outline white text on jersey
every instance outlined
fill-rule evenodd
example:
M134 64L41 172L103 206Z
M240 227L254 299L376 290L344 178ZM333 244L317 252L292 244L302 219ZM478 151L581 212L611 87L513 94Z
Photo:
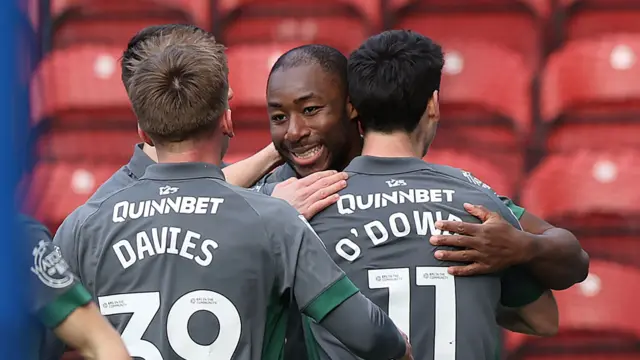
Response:
M130 202L126 201L118 202L114 207L112 221L116 223L124 222L128 219L146 218L151 216L176 213L181 214L198 214L202 215L209 214L216 214L220 205L225 201L221 198L180 196L176 197L169 197L158 200L148 200L137 202Z
M447 231L442 231L435 226L435 222L440 220L457 221L462 221L459 217L439 211L433 212L420 211L414 210L409 215L402 212L397 212L390 215L388 219L382 220L374 220L364 224L363 229L364 231L353 229L351 234L357 236L361 234L366 234L366 238L375 246L382 244L391 239L400 239L412 235L423 237L428 241L428 236L433 235L450 235L451 233ZM352 262L359 258L361 251L361 247L355 241L345 237L338 242L335 247L336 253L347 261Z
M453 199L454 190L446 189L409 189L405 191L393 191L389 193L376 193L364 195L355 195L349 194L341 195L337 204L338 212L342 215L352 214L357 210L362 210L383 208L391 205L409 203L430 203L451 202Z
M146 257L152 257L156 255L167 254L177 255L189 260L192 260L199 265L204 267L210 265L213 259L213 252L219 246L216 241L209 239L202 240L203 236L200 234L190 230L186 230L176 227L164 227L160 228L153 228L149 231L144 231L138 232L135 236L135 242L125 239L118 241L112 247L119 261L124 269L126 269L138 261L142 260ZM199 250L194 250L198 244L200 254L195 255ZM182 242L180 246L178 242Z

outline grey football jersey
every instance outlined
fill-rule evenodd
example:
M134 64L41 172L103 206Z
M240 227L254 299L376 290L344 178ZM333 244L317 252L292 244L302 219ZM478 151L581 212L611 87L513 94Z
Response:
M124 165L109 178L106 182L102 184L90 198L89 200L95 200L106 197L116 191L121 189L142 177L147 167L156 163L150 157L146 155L142 149L143 145L144 144L140 143L134 146L134 152L128 164Z
M19 221L23 236L22 240L26 241L31 252L32 260L30 268L23 271L30 271L30 285L32 291L29 304L32 317L29 322L29 349L24 358L30 360L59 358L64 350L64 346L49 329L55 329L72 313L78 308L85 305L91 301L91 296L69 270L58 249L51 242L51 235L45 226L33 219L26 216L20 216Z
M87 202L66 219L54 238L65 256L76 260L81 278L99 303L102 312L120 332L132 356L144 359L236 359L241 360L280 359L283 347L288 303L295 298L302 312L318 321L358 290L334 263L307 222L285 202L229 185L218 167L202 163L152 164L141 179L103 199Z
M512 268L501 274L470 277L453 277L447 273L447 267L456 264L438 261L432 254L439 248L429 244L429 237L441 233L435 227L436 220L453 220L479 223L478 219L468 214L462 206L466 202L482 206L497 212L515 227L520 228L518 220L490 188L468 173L451 167L429 164L418 158L381 158L362 156L354 159L346 169L350 176L347 188L340 192L340 201L314 217L311 224L323 240L331 256L365 295L387 312L398 327L410 336L415 360L451 360L496 359L499 349L499 328L496 322L497 306L520 307L536 300L544 291L523 268ZM330 359L344 359L355 358L336 340L312 322L311 328L326 357Z

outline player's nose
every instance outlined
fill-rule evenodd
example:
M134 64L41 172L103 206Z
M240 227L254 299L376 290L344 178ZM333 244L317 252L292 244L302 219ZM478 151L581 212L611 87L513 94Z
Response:
M301 116L291 115L288 124L287 132L285 135L285 140L293 143L297 142L304 137L309 135L310 131L305 120Z

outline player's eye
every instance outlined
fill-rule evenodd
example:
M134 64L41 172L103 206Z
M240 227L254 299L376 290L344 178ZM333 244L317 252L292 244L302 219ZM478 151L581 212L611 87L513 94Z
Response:
M321 108L320 106L308 106L303 109L303 114L306 115L313 115L318 112Z
M286 118L284 114L274 114L273 116L272 114L270 118L272 122L280 122L285 120Z

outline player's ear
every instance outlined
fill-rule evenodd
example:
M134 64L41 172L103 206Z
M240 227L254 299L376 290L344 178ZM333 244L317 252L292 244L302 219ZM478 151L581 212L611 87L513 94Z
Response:
M429 100L427 108L429 119L433 121L439 121L440 117L439 102L439 91L435 90Z
M153 140L139 127L138 128L138 134L141 140L145 143L151 146L154 146Z
M349 98L347 98L346 110L350 120L353 120L357 118L358 116L357 110L355 108L351 103Z
M232 120L231 115L231 111L232 110L228 109L222 114L220 121L220 129L222 133L230 138L234 136Z

